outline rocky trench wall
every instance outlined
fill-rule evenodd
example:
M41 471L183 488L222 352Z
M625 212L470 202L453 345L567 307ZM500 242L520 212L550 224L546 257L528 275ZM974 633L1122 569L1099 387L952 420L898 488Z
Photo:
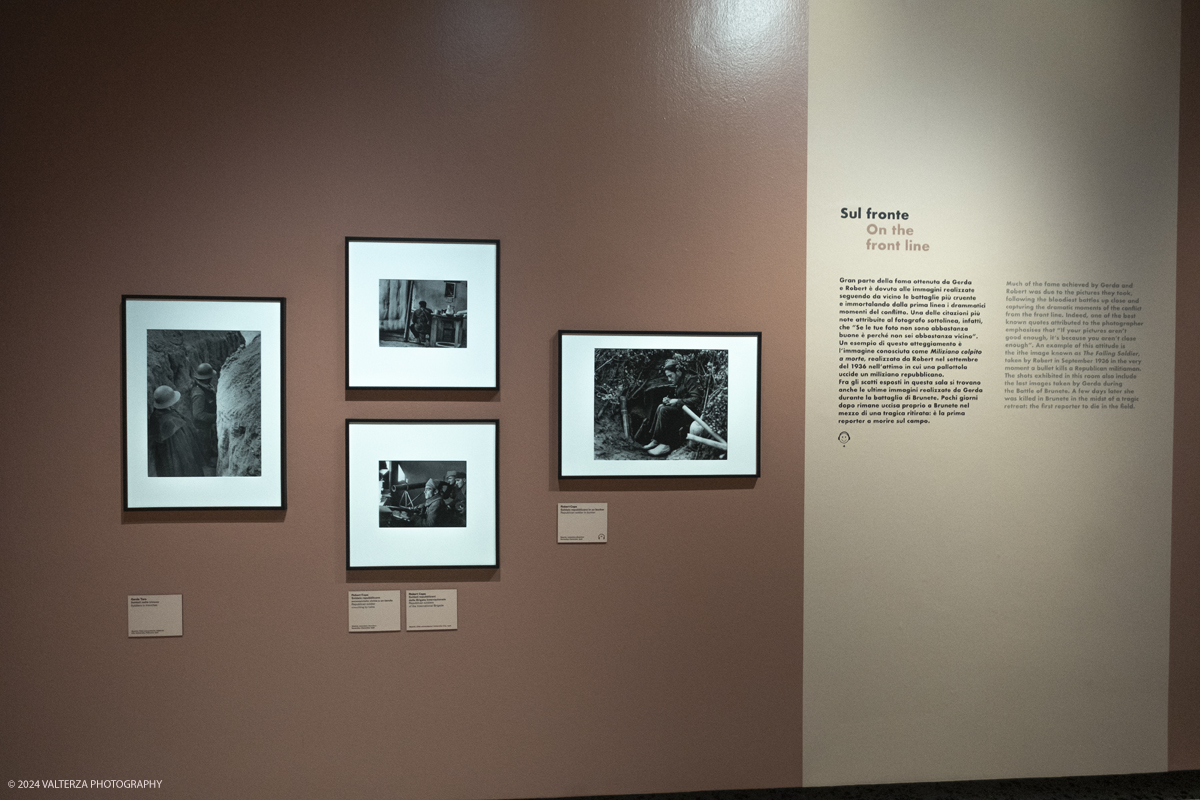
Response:
M227 359L217 385L217 421L218 453L217 474L221 476L260 476L262 472L261 441L262 437L261 340L259 335Z

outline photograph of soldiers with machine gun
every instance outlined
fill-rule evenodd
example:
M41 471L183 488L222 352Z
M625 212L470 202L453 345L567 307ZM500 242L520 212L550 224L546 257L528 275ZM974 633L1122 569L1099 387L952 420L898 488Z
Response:
M466 527L466 461L379 461L379 527Z
M672 459L725 459L727 448L729 351L724 349L686 350L646 349L597 349L595 353L594 459L599 460Z

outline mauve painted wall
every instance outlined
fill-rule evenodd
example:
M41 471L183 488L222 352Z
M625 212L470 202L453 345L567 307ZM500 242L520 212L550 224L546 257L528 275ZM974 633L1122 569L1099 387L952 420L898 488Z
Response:
M0 10L0 209L0 322L4 336L0 570L0 778L161 778L166 796L492 798L800 785L806 6L798 2L547 2L169 3L8 2ZM287 296L288 510L284 513L121 514L119 297L122 293ZM561 328L764 331L762 479L740 481L560 482L555 479L556 331ZM347 393L344 388L343 236L501 238L501 391L494 393ZM501 418L501 567L498 571L345 573L344 419L350 417ZM1173 604L1172 767L1200 768L1200 647L1196 363L1200 282L1181 266ZM461 629L451 633L346 634L349 588L458 587ZM1198 27L1186 23L1181 218L1198 204L1186 191L1200 182ZM184 593L185 637L149 641L125 638L126 594ZM556 502L609 501L611 544L556 546ZM1200 252L1200 236L1183 227L1180 257Z
M806 25L801 3L557 2L160 3L156 2L4 3L1 22L3 173L4 492L0 587L4 610L0 778L162 778L167 796L484 798L799 785L800 759ZM283 514L121 514L119 304L121 293L287 297L288 510ZM555 478L557 329L760 330L764 332L762 480L561 483ZM347 393L344 387L344 236L496 237L502 241L501 390L495 393ZM345 572L344 420L349 417L500 418L501 568L491 572ZM348 635L349 588L458 587L460 631ZM184 593L184 638L133 641L124 636L127 593ZM556 545L556 502L609 501L612 542L603 546Z

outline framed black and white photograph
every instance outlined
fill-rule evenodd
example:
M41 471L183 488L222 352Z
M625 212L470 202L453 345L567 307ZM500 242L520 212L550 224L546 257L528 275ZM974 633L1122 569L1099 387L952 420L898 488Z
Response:
M346 237L346 385L348 389L498 389L498 311L499 241L491 240L394 239Z
M347 419L347 569L496 567L498 563L498 420L381 420Z
M284 298L253 298L122 296L124 471L124 509L281 509L286 507L284 391L285 307Z
M559 477L722 477L759 475L759 414L761 333L559 331Z

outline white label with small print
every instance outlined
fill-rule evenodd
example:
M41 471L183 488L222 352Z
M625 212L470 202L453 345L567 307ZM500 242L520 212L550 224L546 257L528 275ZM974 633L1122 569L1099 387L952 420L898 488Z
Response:
M558 543L607 543L607 503L558 503Z
M402 604L399 590L375 591L349 590L349 632L377 632L402 630Z
M128 595L128 637L133 638L156 637L181 637L183 633L182 610L182 594L172 594L170 595Z
M458 626L457 605L457 589L443 589L439 590L406 590L406 598L407 630L456 630Z

